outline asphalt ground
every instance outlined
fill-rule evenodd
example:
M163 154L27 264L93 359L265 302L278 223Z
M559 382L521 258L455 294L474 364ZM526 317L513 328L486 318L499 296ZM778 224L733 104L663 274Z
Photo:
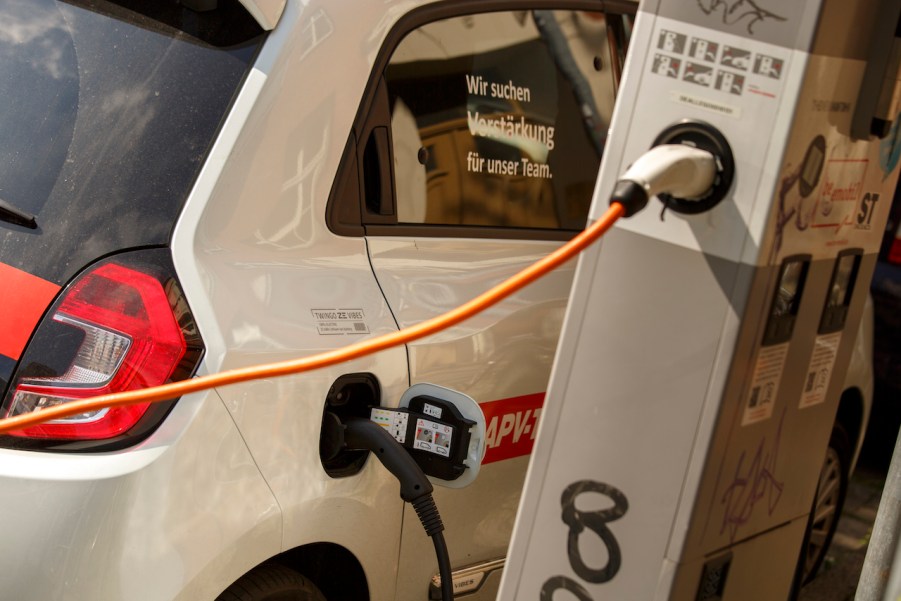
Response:
M853 601L855 596L869 541L886 477L886 470L873 465L861 465L852 478L849 486L844 509L831 545L820 571L816 578L800 592L799 601Z
M879 426L868 431L863 450L856 470L851 479L844 507L837 530L820 572L812 582L802 589L798 601L854 601L869 541L879 506L898 430L894 420L890 420L892 426L885 432L886 421L876 422Z

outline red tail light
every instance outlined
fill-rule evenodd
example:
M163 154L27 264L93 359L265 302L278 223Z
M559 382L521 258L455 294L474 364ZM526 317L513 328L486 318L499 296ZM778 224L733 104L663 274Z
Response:
M9 416L32 412L73 400L109 393L149 387L190 375L196 367L202 350L183 298L169 269L159 266L160 261L131 264L117 260L99 265L81 276L65 291L39 326L23 356L17 376L5 404ZM68 441L98 441L121 437L138 426L149 412L150 404L139 404L74 416L17 432L14 437ZM150 255L160 256L158 252L150 251Z
M886 234L883 240L882 248L880 250L880 259L884 258L887 262L897 265L901 265L901 222L901 202L897 201L897 198L901 193L896 194L896 202L893 204L886 230ZM890 231L894 228L893 235ZM901 191L901 185L898 190Z
M901 264L901 230L899 230L899 236L895 238L890 248L888 256L888 262L895 264Z

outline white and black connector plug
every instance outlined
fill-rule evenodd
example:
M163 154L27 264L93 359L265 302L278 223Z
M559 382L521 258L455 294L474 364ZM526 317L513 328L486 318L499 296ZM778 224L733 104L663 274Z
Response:
M334 412L326 415L323 428L329 431L320 441L332 447L326 453L336 455L342 451L351 450L370 451L399 482L401 499L413 506L428 536L432 537L442 581L442 599L453 600L453 587L449 555L443 535L444 526L432 496L433 486L421 468L409 453L386 429L369 419L352 417L342 421Z
M324 414L320 444L320 452L324 465L345 452L370 451L399 482L401 499L413 506L426 532L433 540L439 565L442 599L453 600L453 584L448 553L443 534L444 526L432 497L433 481L451 487L465 486L477 476L485 448L485 419L478 404L471 398L455 391L429 384L416 384L405 392L398 408L370 407L369 419L356 415L341 416L327 408ZM361 374L354 383L375 384Z
M668 127L656 138L652 147L634 162L617 182L611 195L610 202L619 202L625 209L625 216L629 217L644 209L652 197L658 196L666 208L680 213L695 214L710 210L726 197L734 178L734 160L729 144L718 130L706 123L693 121L686 121Z

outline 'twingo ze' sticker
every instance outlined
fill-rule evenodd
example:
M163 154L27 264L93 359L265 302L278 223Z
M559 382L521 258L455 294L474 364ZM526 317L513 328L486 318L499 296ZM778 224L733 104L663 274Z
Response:
M317 330L320 335L341 335L368 334L370 331L365 321L365 315L362 309L312 309L311 313L316 323Z

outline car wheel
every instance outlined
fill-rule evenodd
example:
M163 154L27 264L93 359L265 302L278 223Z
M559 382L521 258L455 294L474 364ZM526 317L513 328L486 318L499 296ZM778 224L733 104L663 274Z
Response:
M326 601L324 596L314 584L295 571L277 564L265 564L255 568L243 576L217 597L217 601Z
M816 493L806 532L798 568L801 585L807 584L815 577L823 562L838 525L848 487L850 460L850 443L845 429L838 422L833 428L826 454L821 470Z

